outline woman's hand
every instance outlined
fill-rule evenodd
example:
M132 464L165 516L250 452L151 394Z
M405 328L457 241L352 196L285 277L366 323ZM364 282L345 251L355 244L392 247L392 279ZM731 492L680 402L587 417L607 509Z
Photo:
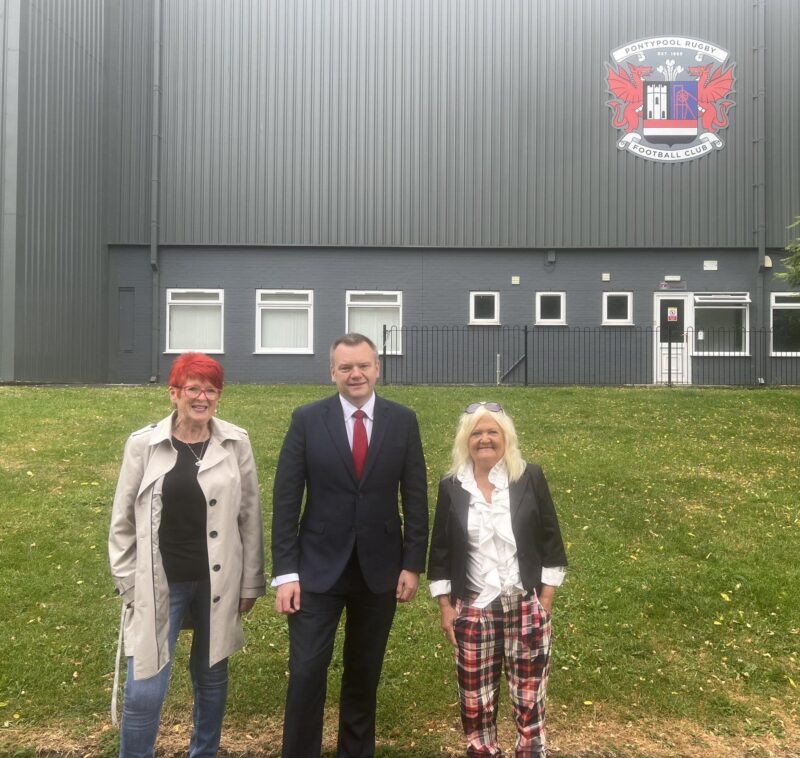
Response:
M542 585L540 593L538 594L539 602L548 614L552 615L552 609L555 592L555 587L550 585Z
M248 612L253 608L257 598L240 598L239 602L239 606L238 610L239 614L244 614Z
M441 627L450 643L457 648L457 643L454 631L454 623L457 616L456 610L451 603L447 595L439 596L440 618Z

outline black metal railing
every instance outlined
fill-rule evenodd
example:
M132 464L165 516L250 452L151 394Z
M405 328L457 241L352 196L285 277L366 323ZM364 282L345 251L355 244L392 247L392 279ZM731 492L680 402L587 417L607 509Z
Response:
M384 328L381 348L383 381L389 384L613 385L647 384L745 386L770 385L800 385L800 345L794 354L782 347L782 355L774 355L772 330L716 329L681 330L671 325L668 329L613 326L587 328L521 326L413 326Z

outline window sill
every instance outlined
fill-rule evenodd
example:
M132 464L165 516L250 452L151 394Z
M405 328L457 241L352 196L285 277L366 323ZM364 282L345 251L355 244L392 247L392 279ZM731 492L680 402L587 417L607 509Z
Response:
M174 349L167 348L163 353L165 355L179 355L188 352L199 352L208 355L219 355L224 354L224 349L209 349L198 347L186 347L188 348Z
M690 353L691 357L698 358L710 358L727 357L750 358L753 356L748 352L701 352L691 351Z
M313 355L314 353L313 349L284 349L279 348L275 349L258 349L253 352L254 355Z

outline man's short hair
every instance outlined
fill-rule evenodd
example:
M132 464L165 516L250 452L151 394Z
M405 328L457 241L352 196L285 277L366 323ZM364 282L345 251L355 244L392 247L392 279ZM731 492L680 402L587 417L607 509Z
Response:
M355 346L366 343L372 350L375 356L376 362L379 358L377 348L374 342L368 336L358 333L348 333L336 339L332 344L330 348L330 364L332 369L334 365L334 353L337 347L341 345L351 346Z

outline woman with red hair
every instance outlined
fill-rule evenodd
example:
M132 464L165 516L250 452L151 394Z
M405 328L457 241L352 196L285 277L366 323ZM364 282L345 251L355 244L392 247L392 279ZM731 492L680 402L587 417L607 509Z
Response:
M247 431L214 417L223 388L223 367L215 360L201 353L184 353L174 361L169 378L169 396L174 409L169 416L132 434L127 441L113 505L109 542L111 571L123 604L120 638L128 657L119 754L124 758L152 757L178 634L182 627L191 626L193 632L189 665L194 693L193 726L189 755L194 758L217 755L227 693L227 658L244 644L240 615L252 609L257 597L265 593L262 521L254 460ZM115 678L113 712L116 717L117 682Z

